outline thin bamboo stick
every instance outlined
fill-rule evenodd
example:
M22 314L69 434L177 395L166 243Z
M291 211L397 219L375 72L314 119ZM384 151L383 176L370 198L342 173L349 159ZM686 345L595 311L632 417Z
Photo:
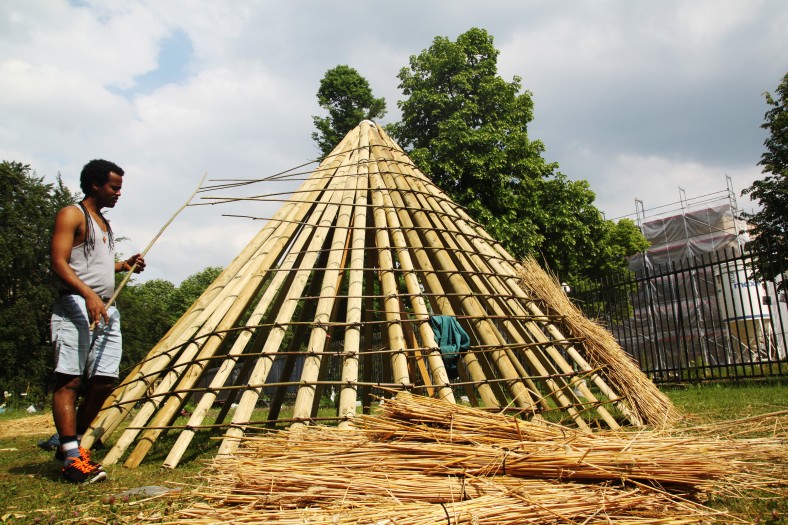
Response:
M210 315L206 309L229 284L257 253L260 247L272 236L279 226L276 220L296 217L301 206L296 205L282 207L273 218L250 242L216 279L149 353L144 362L131 373L107 399L101 412L83 438L83 445L90 448L97 439L115 430L134 404L156 380L155 372L164 369L173 358L171 350L189 340ZM317 179L305 182L305 188L316 192L327 181Z
M244 330L238 337L214 377L209 388L215 390L221 387L230 376L237 362L253 333L251 330ZM267 311L271 304L278 295L288 275L284 272L277 272L267 287L263 295L247 321L251 325L257 323ZM181 433L164 462L163 466L170 468L175 468L188 447L194 435L194 431L186 429ZM187 424L190 427L199 427L217 397L217 392L209 390L201 399L193 411ZM288 271L292 270L297 258L291 250L281 263L280 268ZM300 250L307 240L307 235L297 235L291 249Z
M293 222L275 224L273 233L232 280L229 284L229 291L226 286L212 304L210 317L199 328L198 334L218 333L234 325L248 303L249 299L255 295L258 287L262 284L266 269L270 268L290 241L290 237L297 228ZM211 355L217 350L223 341L223 336L212 338L202 345L191 344L186 347L179 357L175 367L157 385L157 392L167 392L177 380L187 388L197 380L202 372L202 366L189 366L195 356L200 357ZM183 397L169 398L162 409L157 408L160 398L146 402L132 421L134 427L140 427L158 410L153 426L159 426L176 412L183 401ZM115 462L136 437L137 431L130 429L124 432L104 459L105 465ZM157 431L150 431L147 439L140 442L126 463L128 467L136 466L150 448L158 435ZM306 206L295 204L288 211L289 218L300 217L306 212ZM186 372L182 371L181 367L186 367Z
M144 257L167 228L174 220L189 204L200 189L207 176L207 172L203 176L195 189L181 207L179 207L160 229L144 249L140 252L140 256ZM138 266L138 262L136 260L126 273L121 281L116 287L114 293L106 303L104 308L108 308L114 303L118 296L129 280ZM94 321L90 327L91 332L95 327L96 323Z

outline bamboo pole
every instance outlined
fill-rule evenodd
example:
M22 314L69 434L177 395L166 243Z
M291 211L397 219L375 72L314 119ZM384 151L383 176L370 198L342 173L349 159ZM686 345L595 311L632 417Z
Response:
M456 316L455 312L442 285L441 280L433 270L430 255L422 243L418 233L408 213L398 213L398 218L404 231L408 246L412 249L422 273L422 280L425 284L425 291L429 293L431 298L435 303L434 310L444 315ZM467 353L463 358L464 365L473 379L477 383L479 395L486 406L498 406L498 402L490 384L485 381L485 375L477 358L473 353ZM379 172L387 170L387 165L383 157L377 149L373 147L374 157L378 159L377 166ZM395 204L401 207L401 201L396 194L390 194ZM436 370L439 365L434 365Z
M429 207L424 205L425 209L441 209L447 214L441 216L446 229L450 231L460 232L453 221L448 220L449 214L458 217L458 207L452 203L437 189L426 184L424 178L417 177L411 180L418 181L415 189L420 197L431 194L427 189L432 189L432 194L437 200L432 201ZM556 363L564 374L570 373L574 370L565 360L534 323L526 321L522 324L534 339L545 344L545 349L550 357L543 356L536 354L529 356L529 360L537 359L541 362L543 367L552 362ZM589 389L581 382L575 381L569 386L578 388L590 402L594 403L596 399ZM618 424L602 405L598 405L597 410L611 428L617 428ZM516 301L506 301L518 313L525 313ZM516 337L515 328L512 323L505 322L504 324L509 327L509 334ZM401 157L402 165L411 166L407 158L401 152L397 152ZM462 246L464 253L473 253L477 251L472 249L469 245ZM506 295L506 288L496 287L499 292ZM463 236L459 235L454 237L462 243L464 240ZM509 276L515 279L518 275L508 271ZM566 388L566 393L572 393L571 388ZM499 267L498 274L506 276L507 272L502 274ZM518 286L516 292L523 292ZM473 239L479 239L474 234ZM618 395L612 398L618 399Z
M421 291L421 284L414 270L414 266L396 209L389 192L384 190L383 181L377 173L372 176L373 188L378 190L381 197L386 216L386 221L391 231L391 238L397 251L397 259L400 266L404 271L404 278L407 289L410 295L410 303L416 317L421 322L417 323L423 346L430 349L427 354L427 359L434 378L434 382L438 389L438 396L454 403L454 396L450 386L450 381L447 374L440 350L429 322L429 313Z
M157 383L154 392L155 396L146 401L137 413L128 429L124 432L104 459L105 464L113 464L134 440L139 432L138 428L143 426L155 414L155 426L160 426L178 409L183 399L182 395L167 399L165 395L178 383L183 390L196 380L204 367L203 359L212 355L224 340L224 330L231 328L237 317L246 305L244 297L255 293L255 286L249 286L251 282L261 283L263 275L254 270L263 267L260 263L272 259L276 259L283 246L287 243L287 232L294 226L283 223L278 230L247 263L222 291L206 311L210 315L197 329L196 336L183 341L186 345L171 367ZM129 458L128 467L141 459L156 439L155 431L147 432L146 440L137 445L138 452Z
M289 220L273 226L274 230L267 240L239 271L211 304L211 312L208 318L198 329L197 335L221 334L236 323L239 315L245 310L249 300L256 294L258 286L262 284L265 273L279 257L282 251L289 244L291 235L297 228L297 222L306 212L309 207L295 202L287 211L285 217ZM224 335L214 335L201 345L196 343L189 343L179 357L175 365L157 385L156 393L167 393L177 381L186 389L198 379L204 366L199 364L189 366L195 358L200 359L212 355L223 341ZM137 436L139 430L158 409L163 397L157 396L146 402L138 412L129 428L124 432L104 459L104 464L113 464ZM126 462L127 466L132 467L139 463L150 448L158 435L158 431L148 431L146 439L138 444L136 450ZM158 411L155 422L160 423L170 417L178 408L182 401L182 395L165 401L165 407Z
M410 304L416 319L416 326L422 341L422 347L426 348L427 363L432 374L432 381L426 371L424 372L425 383L433 385L437 388L438 397L454 402L454 395L451 389L451 381L448 376L440 349L429 321L430 315L422 291L422 283L418 280L407 242L389 193L383 192L384 201L386 208L387 220L393 227L391 234L396 251L399 264L404 272L403 276L410 298ZM412 344L419 368L424 366L421 353L417 348L417 344ZM412 331L412 323L408 323L405 328Z
M279 421L279 416L287 395L287 390L291 386L295 386L291 383L287 383L288 379L292 377L298 360L303 354L301 347L314 317L315 306L314 301L303 301L296 322L291 322L289 330L291 335L283 365L281 366L279 376L280 384L269 385L275 388L269 407L268 416L269 428L273 428L275 423ZM309 283L308 293L310 297L319 293L320 280L312 279ZM318 254L321 260L326 258L326 254ZM270 366L272 371L274 362L272 359ZM285 384L288 388L276 388ZM291 279L290 287L295 280ZM264 362L262 365L268 366ZM270 376L270 372L266 373Z
M294 419L308 419L312 414L312 408L316 392L315 382L318 377L322 359L321 353L324 349L328 334L325 326L330 321L341 280L341 265L350 232L347 226L351 223L357 177L346 176L341 196L341 200L335 220L336 227L332 227L331 251L325 269L322 274L322 283L316 311L301 375L301 384L298 388L293 410ZM357 173L358 152L356 149L348 159L348 165L345 169L347 174ZM362 125L358 132L359 137L365 133ZM302 423L294 423L293 428L301 427Z
M243 390L217 457L235 453L264 387L275 388L277 400L292 381L266 382L288 330L310 331L294 408L292 431L313 418L322 385L340 385L338 413L341 428L351 427L360 393L364 400L372 387L413 388L408 356L411 352L420 368L427 393L433 387L440 397L455 402L451 384L429 322L431 312L454 316L470 331L473 349L462 356L461 383L472 399L492 408L512 404L529 413L548 408L547 395L583 430L588 430L582 412L596 410L611 429L618 426L603 404L613 401L632 422L640 421L590 361L585 360L556 325L562 318L544 310L520 284L521 268L488 234L419 171L383 130L366 121L348 135L242 252L123 382L96 421L90 440L114 430L134 403L143 402L134 419L105 458L106 465L115 462L135 439L139 441L125 464L131 468L139 464L162 432L172 427L179 408L195 393L206 391L166 459L165 466L176 467L219 392ZM334 328L337 315L345 315L341 381L324 380L328 359L323 359L327 333ZM373 352L373 321L385 324L389 350ZM222 364L207 389L194 388L207 366L219 358ZM245 384L229 384L232 371L240 359L246 359L250 375ZM383 383L373 381L372 372L386 353L391 361L382 368ZM589 376L600 395L578 380ZM298 305L304 306L297 322L292 319ZM342 278L347 278L347 296L342 295ZM233 344L227 344L228 334L238 331ZM310 279L314 290L302 295ZM358 382L360 360L365 381ZM294 364L297 356L288 354L288 363ZM584 400L573 392L578 387ZM376 281L382 292L373 291Z
M349 325L345 331L341 378L343 383L339 390L338 415L345 419L339 423L339 428L346 428L350 426L351 419L355 417L358 392L355 384L358 380L358 374L363 301L362 296L363 291L365 250L364 245L366 236L368 183L369 135L362 122L359 139L359 162L356 180L354 210L351 238L348 281L348 299L346 319Z
M479 296L485 298L486 304L509 330L509 336L516 341L522 343L528 343L528 339L523 339L524 334L514 329L509 317L511 313L504 310L500 300L495 296L501 292L490 279L484 280L479 273L489 272L481 258L467 258L464 254L464 248L458 248L458 242L464 241L463 237L457 235L457 230L450 225L441 235L446 247L455 253L459 265L464 276L467 276ZM523 367L512 351L506 346L503 351L509 358L511 364L520 376L525 379L530 390L539 400L538 389L532 380L528 379L529 374ZM435 209L435 203L424 200L424 196L418 190L414 190L414 185L418 185L418 178L403 175L403 186L411 188L423 209ZM447 216L438 214L433 216L435 226L440 226L444 221L449 222ZM537 359L545 366L548 362L533 351L530 360ZM456 235L448 235L451 231Z
M299 206L283 206L275 215L253 238L250 242L235 258L149 353L144 362L132 371L107 399L102 410L83 438L83 446L90 447L96 440L114 431L131 409L136 401L142 398L145 392L157 379L158 371L165 369L173 358L172 351L189 340L210 315L205 311L255 255L263 244L267 242L283 221L292 220L297 216ZM315 192L328 182L325 178L313 178L304 184L304 189Z
M590 380L610 399L616 399L615 404L628 418L633 425L641 425L645 420L659 424L666 420L677 419L675 408L637 368L625 362L621 364L627 369L622 372L613 369L609 375L618 378L619 390L638 390L637 404L629 397L630 406L623 402L623 398L610 387L592 365L571 345L566 345L566 350L583 372L590 372ZM494 268L504 274L520 273L526 271L520 263L516 262L506 250L474 221L458 206L455 211L459 219L458 225L472 232L474 247L488 256ZM527 300L528 310L535 316L546 316L542 311L518 285L510 282L509 287L517 295ZM555 339L565 339L558 328L548 324L548 329ZM425 186L435 195L443 193L429 182ZM638 377L635 381L630 380L631 377Z
M264 280L266 267L279 257L287 242L285 238L279 237L273 244L256 269L250 268L244 279L239 279L231 290L214 309L213 314L199 332L209 337L190 343L185 349L172 368L158 383L154 392L154 396L143 404L133 422L131 427L144 426L148 419L152 418L150 424L152 428L143 432L134 449L124 464L128 468L136 468L161 433L161 428L181 407L188 396L188 390L197 382L204 371L208 358L216 354L225 342L227 331L238 324L239 318L246 309L249 301L258 291ZM134 428L129 428L122 435L109 457L114 461L123 451L123 446L135 439L139 431ZM162 394L170 393L174 389L178 392L168 396Z
M458 220L452 223L457 225L460 230L471 234L473 246L477 252L487 255L487 260L497 274L509 277L505 280L506 288L524 301L529 314L539 317L547 317L516 282L519 278L517 271L506 259L500 260L501 254L510 260L512 259L497 243L489 244L483 241L483 237L493 240L482 230L469 225L470 218L459 207L451 207L445 197L442 206L447 213L451 211L455 213ZM572 345L564 344L563 348L583 372L588 372L591 380L600 391L604 395L613 402L618 409L627 416L631 423L637 425L642 424L642 420L631 408L622 402L622 397L612 389L587 361L582 357ZM544 323L546 328L555 340L567 340L553 323ZM617 428L618 424L606 410L599 412L612 428ZM595 399L595 395L581 382L577 385L588 399ZM440 190L429 184L424 184L424 191L431 190L433 194L440 194ZM554 348L552 356L565 362L558 352ZM561 368L568 371L572 366L566 365ZM538 337L539 342L545 342L545 337ZM531 333L538 334L532 327ZM473 228L471 233L468 228Z
M372 214L377 228L375 235L375 243L379 269L379 279L384 297L383 302L384 315L387 322L387 331L389 343L389 347L393 352L391 356L391 370L393 374L392 382L400 384L406 389L411 385L407 365L404 336L400 322L400 317L397 298L398 292L396 280L394 274L394 261L391 251L391 245L385 211L383 207L383 199L382 190L376 185L376 180L373 175L370 180L371 196L374 208Z
M157 379L159 371L165 369L179 351L179 345L188 340L209 315L204 310L235 275L241 266L246 263L251 255L251 249L242 252L217 278L153 348L142 362L138 364L105 401L103 408L83 438L82 445L88 447L103 436L111 434L130 411L134 404ZM270 232L260 232L253 241L258 241Z
M302 234L303 230L297 234L288 254L283 260L279 267L282 271L276 273L251 315L247 321L247 325L256 325L266 313L274 300L278 297L283 286L298 257L294 252L300 251L306 242L308 236ZM253 334L253 330L246 330L241 332L233 346L228 353L227 359L223 360L220 368L214 377L209 388L216 389L222 386L230 376L239 358ZM188 428L181 432L176 442L162 465L169 468L175 468L185 452L195 433L192 429ZM198 427L201 423L217 397L217 392L209 390L201 399L193 411L186 427ZM279 311L282 304L274 310Z
M275 237L273 243L269 243L269 251L263 250L264 255L258 269L251 271L251 278L245 283L240 286L240 291L231 304L226 317L222 317L218 330L225 330L237 323L239 317L247 307L249 300L257 293L257 289L263 284L263 279L269 269L289 243L290 238L298 227L298 221L287 222L279 225L284 227L284 236ZM148 431L141 442L126 462L127 466L136 466L155 440L161 431L152 429ZM186 372L180 374L182 388L188 389L196 382L205 366L197 363L190 364ZM165 407L161 410L151 426L155 426L170 415L174 414L184 399L176 396L168 399ZM223 335L210 340L201 348L198 357L209 355L218 350L223 340ZM333 160L333 164L341 162L341 156ZM299 208L302 212L305 210L302 202Z

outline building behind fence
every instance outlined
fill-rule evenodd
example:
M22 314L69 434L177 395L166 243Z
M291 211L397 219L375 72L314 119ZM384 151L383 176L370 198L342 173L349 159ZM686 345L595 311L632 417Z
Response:
M572 297L588 316L601 322L609 328L623 348L636 359L643 371L658 382L725 378L758 377L788 374L786 355L788 347L788 305L785 292L778 292L777 285L781 280L758 282L752 279L752 260L758 255L747 252L747 226L740 221L731 189L721 198L707 199L691 207L683 198L680 213L644 222L641 202L638 215L639 226L652 247L630 260L631 277L627 279L608 279L584 289L574 290Z

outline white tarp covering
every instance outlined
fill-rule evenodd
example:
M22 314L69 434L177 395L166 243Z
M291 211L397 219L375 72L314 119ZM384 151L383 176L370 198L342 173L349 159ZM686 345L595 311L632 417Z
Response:
M646 254L646 259L650 267L688 259L734 247L737 248L749 240L744 222L736 218L730 203L706 208L668 217L651 220L641 225L641 230L651 245ZM642 268L643 254L638 254L631 259L630 267L634 270Z

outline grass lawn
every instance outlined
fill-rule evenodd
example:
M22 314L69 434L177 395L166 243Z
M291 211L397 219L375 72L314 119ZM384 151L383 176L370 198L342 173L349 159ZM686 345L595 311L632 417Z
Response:
M215 452L218 442L201 433L195 439L180 466L175 470L165 469L160 466L175 439L165 436L160 438L138 469L128 469L118 465L107 466L109 481L93 485L75 486L60 482L60 468L52 459L52 453L41 450L36 444L52 433L49 414L31 416L22 410L0 414L0 523L134 523L141 508L148 517L155 511L163 517L190 503L187 498L147 498L145 494L152 486L178 490L180 483L187 487L201 482L199 473ZM688 426L733 419L788 409L788 382L772 381L763 383L693 385L663 388L666 393L686 416ZM788 503L767 493L760 493L741 498L729 498L710 501L710 506L730 509L749 523L788 524ZM96 451L95 455L100 460L104 451Z
M746 381L737 384L715 383L661 388L679 409L685 414L688 423L700 424L724 420L737 419L760 414L788 410L788 381L769 380L760 382Z

